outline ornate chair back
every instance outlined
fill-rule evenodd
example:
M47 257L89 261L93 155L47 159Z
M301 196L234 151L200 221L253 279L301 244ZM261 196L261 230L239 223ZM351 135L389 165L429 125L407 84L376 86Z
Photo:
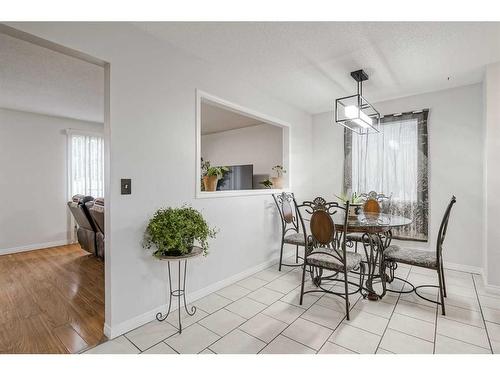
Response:
M364 197L365 201L363 207L363 213L379 214L382 210L382 204L390 202L391 197L387 197L386 195L372 191L368 193L364 193L359 196Z
M311 214L310 223L310 228L311 234L308 239L310 245L306 252L306 258L311 252L318 253L322 253L335 258L342 263L346 268L346 236L348 224L349 201L344 208L336 202L326 202L323 198L319 197L312 202L306 201L300 206L304 206L306 211ZM337 230L333 217L342 211L344 215L337 215L342 220L343 230Z
M299 233L301 228L305 237L306 235L305 227L293 193L289 192L283 192L280 194L273 194L273 198L275 202L279 212L281 220L283 237L289 233Z
M442 220L440 226L438 234L436 249L436 254L438 262L438 263L441 261L442 257L442 249L443 245L446 235L449 219L453 205L456 203L456 197L452 196L451 200L446 209Z

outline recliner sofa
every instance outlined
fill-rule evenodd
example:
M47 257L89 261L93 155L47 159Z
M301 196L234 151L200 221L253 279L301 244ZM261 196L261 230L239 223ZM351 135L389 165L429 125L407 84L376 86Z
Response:
M93 202L94 198L90 196L79 195L75 195L70 202L67 203L70 210L78 226L77 233L77 238L81 247L85 250L92 253L96 253L96 226L93 219L90 214L89 208L85 203Z
M97 230L95 236L96 234L96 248L97 250L96 255L99 257L104 258L105 242L104 217L104 198L96 198L93 202L89 202L85 203L94 222Z

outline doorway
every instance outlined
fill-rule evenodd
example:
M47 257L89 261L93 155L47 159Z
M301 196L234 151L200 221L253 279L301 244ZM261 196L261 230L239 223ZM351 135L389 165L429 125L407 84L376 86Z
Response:
M9 197L0 217L2 224L0 238L0 353L79 353L107 339L104 334L105 321L109 319L110 296L109 292L110 244L105 232L109 226L109 128L109 88L110 64L104 61L4 25L0 23L0 61L3 68L1 80L5 84L0 97L0 166L3 184Z

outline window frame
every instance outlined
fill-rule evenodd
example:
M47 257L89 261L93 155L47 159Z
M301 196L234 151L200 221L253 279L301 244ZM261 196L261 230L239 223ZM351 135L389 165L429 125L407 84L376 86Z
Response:
M422 178L417 181L417 197L418 209L422 211L422 216L414 216L414 218L420 218L420 220L415 220L415 224L422 230L417 233L422 234L422 238L404 236L397 233L393 234L393 239L416 242L429 242L430 240L430 196L430 185L429 134L428 126L429 108L420 110L401 113L397 113L383 116L387 123L411 117L417 119L417 132L418 164L417 169L421 169L423 173ZM352 136L346 129L344 132L344 159L343 190L352 189ZM405 228L399 228L392 231L404 233ZM384 123L381 122L380 129L383 129Z
M196 88L196 125L195 174L195 199L217 198L245 196L254 196L275 194L292 188L291 180L292 170L290 161L291 149L290 135L291 127L289 123L283 121L248 108L228 101ZM283 154L283 165L286 170L288 175L287 184L283 189L261 189L231 190L208 192L202 191L200 185L201 167L200 163L201 157L201 106L202 100L206 100L214 104L245 116L254 118L270 125L282 128L283 132L282 146Z

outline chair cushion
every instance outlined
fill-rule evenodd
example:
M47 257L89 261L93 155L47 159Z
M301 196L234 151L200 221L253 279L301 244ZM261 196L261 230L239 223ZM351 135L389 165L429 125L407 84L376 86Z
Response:
M407 264L412 265L428 268L437 268L437 260L436 253L432 251L419 250L417 249L402 248L396 245L391 245L384 251L384 255L386 260L399 262Z
M343 269L343 265L341 261L334 257L323 253L331 253L338 257L337 253L331 249L325 249L321 248L314 251L307 256L306 261L307 264L319 267L335 270L342 271ZM347 251L346 254L346 260L347 272L355 268L360 264L362 259L361 255L353 252Z
M284 243L288 243L289 244L305 246L304 234L302 233L293 233L295 234L291 234L284 237Z

